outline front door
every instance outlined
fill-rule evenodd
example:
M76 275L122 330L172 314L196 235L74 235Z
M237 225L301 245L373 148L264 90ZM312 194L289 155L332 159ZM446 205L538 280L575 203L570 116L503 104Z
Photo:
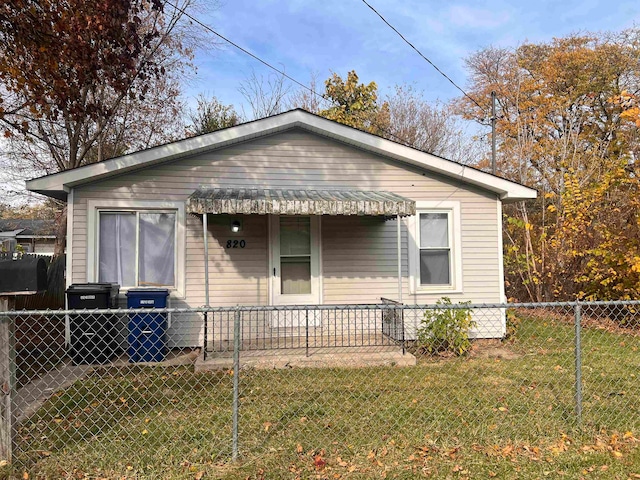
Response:
M273 215L271 219L271 279L272 305L316 305L320 303L319 248L319 216L277 216ZM285 320L286 326L297 326L299 315L290 315L291 319ZM280 324L284 322L274 318L274 324Z

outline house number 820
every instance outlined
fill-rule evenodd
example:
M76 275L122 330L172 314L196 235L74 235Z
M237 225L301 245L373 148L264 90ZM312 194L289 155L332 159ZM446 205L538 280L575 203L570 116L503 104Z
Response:
M226 243L226 248L245 248L246 244L245 240L228 240Z

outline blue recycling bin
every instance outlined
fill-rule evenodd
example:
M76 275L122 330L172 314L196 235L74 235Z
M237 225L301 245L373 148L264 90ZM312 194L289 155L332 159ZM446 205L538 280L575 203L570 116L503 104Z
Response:
M166 313L130 313L128 327L128 350L130 363L145 362L159 362L165 359L167 352L167 333L168 321ZM166 308L169 291L165 289L131 289L126 293L127 299L127 307L136 309L147 308Z

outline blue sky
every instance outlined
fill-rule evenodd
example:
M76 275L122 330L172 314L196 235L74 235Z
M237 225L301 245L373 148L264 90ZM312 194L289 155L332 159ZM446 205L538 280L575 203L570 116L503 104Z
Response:
M334 71L344 77L349 70L355 69L363 82L376 81L382 94L390 93L396 84L414 84L430 100L447 101L459 95L458 91L407 45L360 0L229 0L198 18L219 32L270 63L285 68L287 73L304 83L308 83L312 72L316 73L321 84ZM464 88L468 79L463 60L473 52L490 45L514 47L526 41L539 42L581 31L617 31L640 23L640 2L625 0L606 2L594 0L485 1L369 0L371 4L443 71ZM199 72L185 93L190 102L199 93L217 96L223 103L234 104L238 110L245 102L238 90L239 83L254 71L259 76L269 74L269 69L227 44L214 48L200 49L194 57Z

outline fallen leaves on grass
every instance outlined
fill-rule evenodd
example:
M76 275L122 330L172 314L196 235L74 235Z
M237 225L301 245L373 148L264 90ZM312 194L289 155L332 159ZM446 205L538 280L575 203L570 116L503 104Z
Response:
M324 469L327 464L327 461L323 458L321 454L319 454L314 457L314 465L316 470L320 471Z

